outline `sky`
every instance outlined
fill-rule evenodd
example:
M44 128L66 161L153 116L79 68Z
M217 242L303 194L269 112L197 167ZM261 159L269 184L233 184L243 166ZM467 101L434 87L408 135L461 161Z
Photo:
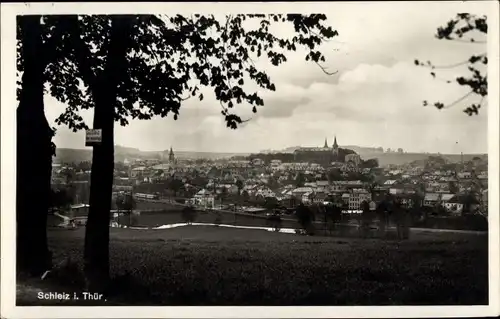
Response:
M353 3L332 3L323 12L328 18L327 23L340 34L321 48L328 60L323 64L330 71L339 71L334 76L326 75L318 66L304 60L304 51L287 54L288 62L276 68L261 60L257 62L270 76L276 86L276 92L261 91L265 104L256 114L251 114L251 106L241 104L234 109L249 122L234 131L226 127L219 103L208 90L203 101L191 99L183 103L178 121L170 117L146 121L132 120L128 126L122 127L117 123L115 129L115 144L150 151L170 149L186 151L237 152L253 152L270 149L277 150L292 146L322 146L326 137L331 146L335 135L339 145L354 145L370 147L401 148L409 152L487 153L487 108L483 108L479 116L468 117L463 111L467 104L478 101L476 97L467 99L449 109L439 110L431 106L423 107L422 100L440 101L446 104L454 101L468 92L462 87L431 78L428 69L414 66L413 60L431 61L436 65L447 65L464 61L472 55L487 52L486 44L474 44L434 39L436 29L461 12L485 14L488 8L480 3L463 2ZM74 133L62 126L56 126L54 120L66 107L48 95L45 98L46 115L50 123L57 128L55 143L60 148L84 148L84 132ZM466 73L462 67L437 71L440 79L453 79ZM88 125L92 124L92 110L82 114ZM275 32L288 35L290 30L284 28Z

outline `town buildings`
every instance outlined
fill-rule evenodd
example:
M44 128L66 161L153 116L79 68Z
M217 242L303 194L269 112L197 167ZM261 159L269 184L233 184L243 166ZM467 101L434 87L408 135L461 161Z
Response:
M301 202L308 205L318 205L329 202L342 203L343 208L351 210L360 210L364 201L376 204L384 200L388 195L398 199L404 208L423 207L429 210L445 211L449 215L461 215L465 211L486 213L488 204L487 173L484 163L477 159L468 164L454 166L448 163L428 165L412 163L387 167L362 167L364 159L359 155L339 147L336 137L331 148L327 142L321 148L299 148L293 155L280 157L280 154L259 154L249 157L214 160L201 160L177 159L172 148L168 151L168 156L161 161L149 161L130 158L116 166L114 192L154 193L163 196L188 198L193 204L203 207L213 207L221 197L227 202L240 203L244 201L246 206L262 204L265 199L271 198L281 203L293 206ZM52 180L55 185L66 185L67 165L54 165ZM75 189L90 187L88 173L75 170L75 180L72 184ZM75 200L75 204L88 203L88 198L82 189Z

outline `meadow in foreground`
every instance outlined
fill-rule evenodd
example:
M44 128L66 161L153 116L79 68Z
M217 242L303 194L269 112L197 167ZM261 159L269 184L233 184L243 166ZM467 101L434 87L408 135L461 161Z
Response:
M211 226L187 226L165 230L145 230L111 229L110 256L114 285L106 302L99 305L350 305L475 305L488 303L488 257L486 236L443 233L415 233L409 241L394 241L374 239L343 239L328 237L312 237L253 230L231 229ZM50 230L49 241L56 260L63 263L68 257L81 268L84 230ZM68 292L79 290L78 271L74 270L74 275L69 275L62 271L55 271L45 284L51 283ZM18 305L43 305L41 301L34 301L26 295L18 297Z

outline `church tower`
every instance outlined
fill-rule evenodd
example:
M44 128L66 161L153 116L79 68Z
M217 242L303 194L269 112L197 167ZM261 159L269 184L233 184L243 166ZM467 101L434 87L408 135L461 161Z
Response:
M325 138L324 147L324 148L328 148L327 138Z
M337 143L336 136L334 138L334 142L332 148L332 152L334 156L338 156L339 154L339 148Z
M175 158L174 153L172 147L170 148L169 157L169 162L173 164L175 162Z

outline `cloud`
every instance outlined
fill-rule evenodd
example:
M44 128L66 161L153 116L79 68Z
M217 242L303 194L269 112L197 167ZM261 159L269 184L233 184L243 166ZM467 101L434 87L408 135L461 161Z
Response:
M318 66L304 60L305 52L300 50L287 54L288 62L276 68L261 60L256 64L267 72L277 87L276 92L266 91L248 83L248 92L258 91L265 100L265 106L258 108L257 114L253 114L251 106L244 104L235 106L234 111L244 119L252 119L237 130L228 129L220 112L222 108L210 89L204 89L205 100L201 101L194 98L187 101L182 106L179 119L175 122L171 117L154 119L149 121L132 121L128 127L115 127L115 143L147 150L176 149L248 152L272 148L279 149L294 145L322 146L326 136L331 145L335 133L341 145L353 144L407 149L419 151L460 152L485 152L487 148L487 109L483 109L479 116L469 117L462 112L465 102L449 109L438 111L434 106L422 107L422 101L450 103L467 92L459 86L432 79L428 70L413 66L413 59L428 60L440 65L461 62L471 55L486 51L485 45L442 41L434 38L436 28L455 16L459 12L481 12L486 6L468 2L430 3L360 3L334 3L326 14L331 25L339 31L339 36L322 47L327 59L324 65L330 71L339 70L335 76L325 75ZM59 128L56 137L56 145L63 147L83 147L84 135ZM47 96L47 116L51 122L65 107ZM454 79L464 69L451 69L439 71L439 79ZM82 116L91 125L92 115L92 110Z

